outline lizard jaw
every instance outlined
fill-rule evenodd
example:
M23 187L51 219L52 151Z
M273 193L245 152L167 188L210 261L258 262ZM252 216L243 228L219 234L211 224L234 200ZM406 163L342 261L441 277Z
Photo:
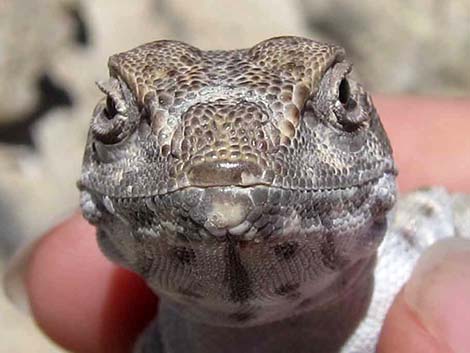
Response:
M357 186L334 189L316 190L304 190L286 189L260 184L240 186L235 185L202 187L186 187L167 194L140 198L125 198L102 196L82 190L82 206L88 219L94 223L99 222L99 218L106 218L106 214L117 216L126 223L140 225L135 231L164 239L192 241L217 242L229 240L260 242L269 239L279 239L312 234L323 234L347 231L351 217L360 217L362 222L374 221L374 214L379 215L391 208L395 200L393 192L383 193L383 190L392 190L394 173L385 173L382 177ZM133 216L146 215L148 225L141 225Z

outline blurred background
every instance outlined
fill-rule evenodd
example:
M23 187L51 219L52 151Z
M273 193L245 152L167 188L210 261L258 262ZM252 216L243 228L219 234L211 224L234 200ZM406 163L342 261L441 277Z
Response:
M114 53L126 50L148 41L159 39L178 39L204 49L223 49L249 47L262 40L277 35L298 35L339 44L346 48L362 81L371 91L389 94L403 94L447 96L470 96L470 0L379 0L375 1L341 0L248 0L242 1L216 0L151 0L129 1L94 0L0 0L0 271L17 248L78 208L78 194L75 185L80 170L81 158L91 112L100 95L93 82L107 77L106 59ZM0 352L61 352L40 334L28 318L12 308L0 293Z

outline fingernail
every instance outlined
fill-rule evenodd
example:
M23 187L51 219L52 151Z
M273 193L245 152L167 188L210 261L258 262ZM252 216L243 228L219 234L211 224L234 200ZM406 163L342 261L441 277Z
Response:
M29 315L31 311L25 283L26 274L31 254L36 245L37 241L29 243L17 251L10 260L6 267L2 281L3 288L6 296L11 303L19 310L24 313Z
M418 262L404 290L404 299L415 314L421 325L438 341L448 347L450 351L457 353L469 352L470 340L469 336L470 318L470 240L459 238L452 238L437 242L426 251Z

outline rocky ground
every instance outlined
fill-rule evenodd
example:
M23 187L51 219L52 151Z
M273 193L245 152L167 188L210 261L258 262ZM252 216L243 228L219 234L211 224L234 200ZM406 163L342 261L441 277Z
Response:
M78 194L75 187L89 118L99 93L92 82L107 77L106 59L109 55L151 40L166 38L183 40L204 49L246 47L271 36L286 34L307 36L321 40L333 41L344 46L352 57L361 78L371 90L387 93L401 93L468 96L470 92L470 0L357 1L349 0L291 0L218 1L148 0L137 1L83 0L4 0L0 7L0 179L0 263L4 263L16 249L77 207ZM27 319L18 313L0 297L0 353L30 352L56 352Z

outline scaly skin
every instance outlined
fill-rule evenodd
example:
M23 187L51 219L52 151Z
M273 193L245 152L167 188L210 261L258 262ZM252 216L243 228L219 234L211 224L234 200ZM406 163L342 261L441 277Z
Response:
M82 211L86 218L97 227L100 246L109 258L143 276L161 298L159 318L144 332L134 352L197 353L244 352L268 353L283 352L372 352L385 310L410 271L417 255L402 257L395 250L414 248L402 235L390 251L378 249L386 232L386 215L395 202L395 169L390 145L368 93L350 77L351 66L342 48L297 37L282 37L268 40L246 50L222 51L204 51L176 41L156 41L113 56L109 59L110 79L97 85L107 96L96 107L91 124L80 181ZM389 276L389 261L391 254L397 255L403 269Z

